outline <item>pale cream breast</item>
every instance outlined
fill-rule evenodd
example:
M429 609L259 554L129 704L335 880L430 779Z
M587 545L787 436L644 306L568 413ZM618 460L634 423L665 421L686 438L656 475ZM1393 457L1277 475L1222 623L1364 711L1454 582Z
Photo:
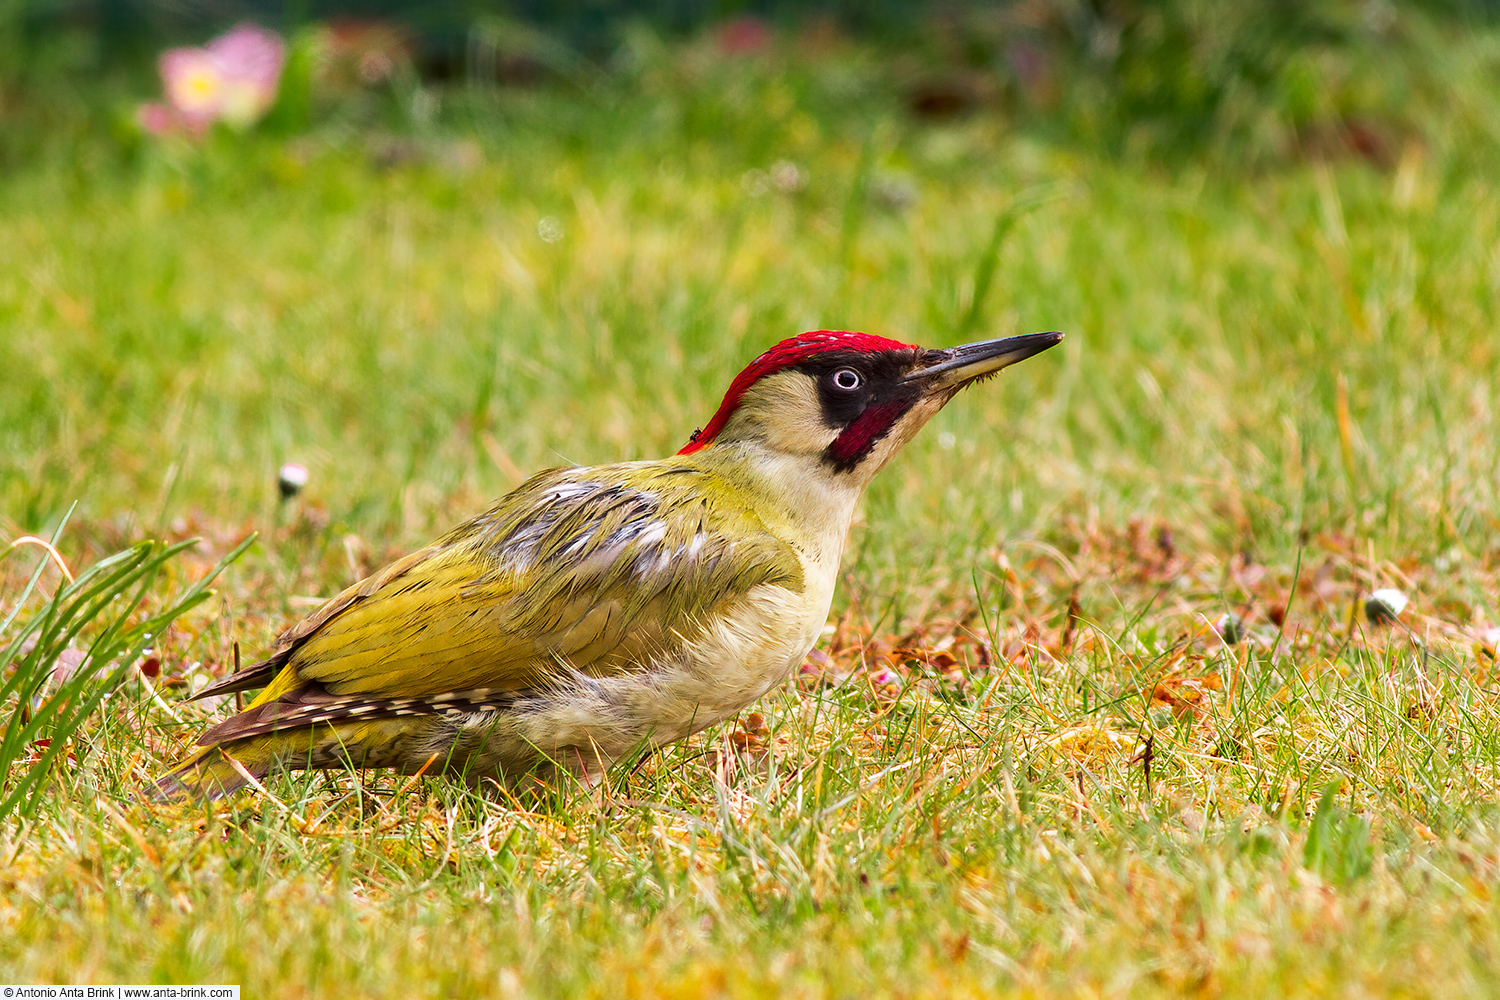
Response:
M803 567L802 591L775 584L758 584L705 625L703 631L643 670L602 677L579 677L523 709L515 732L501 735L501 741L521 739L562 761L577 759L576 768L590 772L646 741L658 745L679 740L718 723L749 706L794 672L817 640L828 617L848 528L861 490L856 482L828 478L818 467L817 455L789 454L755 441L733 446L740 450L737 481L761 497L760 513L768 528L794 548Z

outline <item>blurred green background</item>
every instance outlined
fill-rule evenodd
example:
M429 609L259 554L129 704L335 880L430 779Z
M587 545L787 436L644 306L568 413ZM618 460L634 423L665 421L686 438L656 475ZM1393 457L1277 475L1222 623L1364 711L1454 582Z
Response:
M1161 520L1213 550L1288 554L1309 534L1333 533L1416 554L1490 550L1497 523L1495 428L1500 212L1494 182L1500 135L1500 32L1494 3L1085 3L1068 0L942 4L381 4L12 0L0 8L0 372L0 511L7 533L44 530L71 503L114 536L264 527L275 517L274 471L283 460L309 464L313 539L332 553L346 533L398 548L419 542L544 465L647 457L673 450L709 415L730 375L769 343L807 328L860 328L934 345L1040 328L1068 331L1066 348L960 400L876 486L854 546L861 577L888 594L911 575L956 573L1005 536L1074 537L1073 526ZM291 52L275 107L253 128L161 137L142 130L137 108L161 95L156 56L248 19L283 33Z
M144 537L206 540L171 564L149 597L162 602L254 530L258 541L217 583L218 598L175 626L92 726L18 764L57 768L32 822L0 830L0 975L13 981L242 982L248 995L663 996L1491 995L1500 946L1496 646L1500 637L1500 15L1494 3L1102 1L696 5L122 3L0 0L0 543L52 529L75 502L61 556L75 570ZM176 812L134 798L222 708L178 699L188 685L254 656L325 596L477 511L540 467L665 455L710 417L730 377L771 342L820 326L861 329L931 345L1058 328L1065 344L955 399L874 483L852 533L820 667L757 703L756 712L613 776L600 805L540 812L406 777L276 778L270 792ZM289 55L273 105L254 124L162 125L159 56L250 20L281 34ZM28 545L0 564L0 612L13 609L41 552ZM1410 597L1397 624L1359 613L1377 586ZM276 470L287 461L310 469L301 495L279 501ZM1247 640L1227 647L1209 624L1234 611Z

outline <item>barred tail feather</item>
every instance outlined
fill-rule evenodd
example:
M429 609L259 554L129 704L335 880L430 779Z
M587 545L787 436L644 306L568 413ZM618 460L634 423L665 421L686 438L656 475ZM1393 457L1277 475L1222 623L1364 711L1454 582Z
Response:
M228 795L255 780L260 780L277 767L296 770L347 767L376 767L399 766L412 756L411 745L425 734L417 727L429 724L434 716L419 714L391 718L320 720L314 724L236 733L231 739L213 739L213 729L200 738L200 745L210 744L156 782L150 795L159 801L186 797L216 799Z
M344 735L334 726L308 727L238 739L206 741L200 739L200 746L208 745L155 783L151 796L159 801L180 798L219 799L263 778L277 766L297 767L326 767L338 762Z
M156 781L150 792L151 798L160 801L185 798L204 799L216 799L229 795L248 784L246 773L258 779L269 769L269 761L257 767L235 757L234 762L241 764L238 769L231 761L229 751L216 745L199 753Z

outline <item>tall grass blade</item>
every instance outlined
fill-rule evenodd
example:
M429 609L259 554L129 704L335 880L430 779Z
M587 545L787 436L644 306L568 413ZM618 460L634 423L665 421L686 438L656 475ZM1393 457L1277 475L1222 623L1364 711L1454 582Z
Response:
M168 545L148 540L98 561L62 587L28 617L20 618L20 608L36 587L35 574L7 620L9 635L0 654L0 711L7 718L0 744L0 821L14 813L25 819L33 812L58 760L104 699L122 681L138 658L173 621L211 596L210 583L248 548L255 538L252 534L182 593L152 613L138 615L165 565L197 540ZM63 658L85 632L92 634L85 656L70 669Z

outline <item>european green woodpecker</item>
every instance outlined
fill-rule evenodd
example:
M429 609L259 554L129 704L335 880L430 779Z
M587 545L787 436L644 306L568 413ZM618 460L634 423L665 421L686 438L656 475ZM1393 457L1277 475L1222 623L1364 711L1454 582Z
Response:
M565 771L588 783L630 749L681 740L742 710L800 666L826 622L845 539L859 495L899 448L964 386L1058 344L1062 333L1039 333L933 351L862 333L817 331L782 341L735 377L717 411L677 454L665 459L542 471L477 517L344 591L281 636L269 658L204 687L198 698L264 688L245 710L207 729L196 742L205 749L157 782L157 795L224 794L275 768L386 767L516 783L527 776L546 781Z

